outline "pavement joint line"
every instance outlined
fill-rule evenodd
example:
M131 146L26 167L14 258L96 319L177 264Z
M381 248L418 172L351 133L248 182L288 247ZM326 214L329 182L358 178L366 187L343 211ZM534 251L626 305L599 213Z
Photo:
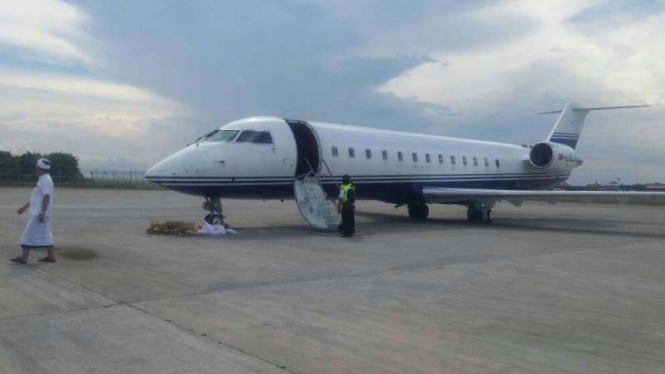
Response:
M89 292L91 292L100 296L115 303L124 303L121 301L113 298L105 294L101 291L92 288L78 283L75 281L70 279L48 271L40 267L36 267L32 265L27 265L35 271L43 273L65 282L73 285Z
M74 281L43 269L40 267L36 267L33 265L23 265L32 271L41 273L59 280L91 293L98 295L107 300L108 302L101 305L94 305L86 307L67 309L48 311L50 312L24 314L4 317L0 317L0 321L26 317L45 316L56 314L65 314L71 312L75 312L106 308L118 305L126 304L125 302L113 299L112 297L108 296L102 292L80 284Z
M56 310L40 313L35 313L19 315L0 317L0 321L3 321L15 319L37 317L43 317L56 314L65 314L98 309L103 309L121 305L124 305L124 303L115 303L111 304L97 305L92 306L77 308L70 309Z
M146 310L135 305L129 304L123 304L131 308L152 318L165 322L186 333L201 339L207 340L242 354L279 369L288 373L297 374L297 373L286 368L286 366L280 365L267 360L223 341L216 339L209 335L195 332L194 329L188 328L171 320L163 318L153 314Z
M250 290L256 290L268 287L289 285L349 278L370 277L394 273L396 274L421 271L436 270L459 266L466 266L472 264L482 265L526 258L531 258L561 254L577 253L587 251L601 251L605 248L588 248L557 252L550 252L518 256L501 259L491 259L473 262L462 262L446 265L442 265L415 267L401 267L391 268L381 271L366 273L348 274L350 275L325 277L314 279L302 280L265 284L218 291L193 293L189 294L150 299L140 300L131 302L116 300L106 295L101 292L79 284L69 279L57 275L40 268L29 265L28 266L32 271L41 272L67 282L108 299L111 303L107 304L78 308L58 310L40 313L35 313L3 317L0 317L0 321L27 317L44 316L55 314L63 314L82 311L100 309L123 305L126 305L156 318L161 319L140 308L135 304L181 299L200 296ZM164 321L179 326L174 322L164 319Z
M529 258L534 258L560 254L562 255L587 251L602 251L606 248L586 248L563 251L556 251L534 254L530 254L498 259L489 259L477 261L466 261L450 264L414 267L395 267L373 272L324 277L313 279L298 280L275 283L262 284L254 286L241 287L224 290L203 292L149 299L126 302L127 305L135 306L135 304L144 303L156 302L168 300L174 300L207 295L218 294L223 294L232 292L258 290L265 288L276 286L283 286L295 284L302 284L333 280L337 279L368 278L381 275L396 274L433 270L440 270L453 267L473 265L484 265L494 263L498 263Z

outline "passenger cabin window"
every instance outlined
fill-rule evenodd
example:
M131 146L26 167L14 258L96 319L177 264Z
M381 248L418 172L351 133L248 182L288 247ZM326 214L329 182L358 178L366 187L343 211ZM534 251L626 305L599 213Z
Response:
M216 130L204 136L202 140L204 141L217 142L232 142L236 137L240 130Z
M397 152L397 156L399 161L403 161L403 155L401 151L399 152Z
M490 166L489 161L487 158L484 158L485 167L489 167Z
M382 158L383 160L387 160L388 158L388 152L385 150L383 150L382 153Z
M350 158L355 158L355 149L350 147L349 149L348 147L348 153Z
M418 161L418 157L417 153L413 152L415 153L412 153L412 158L414 162L417 162Z
M332 149L332 156L334 157L338 157L338 148L335 146L333 146Z
M462 157L463 164L465 167L468 163L467 160L467 157L465 156Z
M443 164L444 160L443 155L439 154L438 157L439 163L442 164Z
M478 166L478 159L475 157L473 157L473 162L474 166Z
M495 164L498 169L499 167L500 169L500 162L497 158L495 161Z
M456 164L456 159L454 155L451 155L450 158L451 164L454 165Z
M237 137L236 142L243 143L268 144L273 144L272 138L270 133L266 131L245 130Z
M426 154L425 156L426 160L427 163L431 163L431 159L430 154Z
M372 158L372 154L370 149L366 149L366 157L367 159L371 159Z

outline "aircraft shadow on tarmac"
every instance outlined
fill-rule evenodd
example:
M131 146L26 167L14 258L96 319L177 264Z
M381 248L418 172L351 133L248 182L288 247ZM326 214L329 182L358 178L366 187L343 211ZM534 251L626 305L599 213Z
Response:
M643 232L636 230L616 230L621 225L651 225L647 222L626 220L606 219L599 218L591 220L587 218L530 218L524 217L514 218L496 217L490 225L468 223L466 219L432 218L420 221L401 215L370 212L357 212L358 216L372 219L372 222L359 225L369 230L377 232L386 231L392 232L399 231L424 231L439 230L447 228L456 229L466 229L479 228L532 231L571 233L599 235L606 235L622 237L643 238L665 239L665 233Z
M357 232L365 235L358 235L357 239L367 235L379 235L383 233L412 233L447 230L468 230L477 229L500 230L512 230L549 233L571 233L649 239L665 239L665 233L646 232L640 231L639 226L654 225L644 221L619 220L602 218L594 219L589 219L585 217L545 218L519 217L495 217L492 223L488 225L469 223L460 213L460 218L438 218L434 217L419 221L398 213L397 214L358 211L355 215L369 220L363 220L357 224ZM234 241L275 239L314 235L336 237L338 233L334 231L320 231L304 223L300 225L296 224L288 225L264 225L260 226L236 227L238 234L225 236L222 240L230 240ZM220 239L213 236L201 237L208 240ZM634 227L628 230L621 225L629 225Z

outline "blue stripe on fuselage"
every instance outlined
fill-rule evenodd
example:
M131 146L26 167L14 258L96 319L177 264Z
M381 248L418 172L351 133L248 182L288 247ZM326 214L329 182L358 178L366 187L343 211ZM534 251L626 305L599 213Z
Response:
M426 187L458 188L501 189L517 189L522 190L529 189L540 190L554 187L567 179L569 175L550 175L546 177L527 179L518 178L492 179L490 174L486 180L461 179L453 180L433 180L407 181L403 180L383 181L356 181L358 188L358 199L368 199L400 204L422 199L422 189ZM200 196L218 196L224 198L268 198L279 199L293 198L293 182L267 182L248 185L240 183L234 184L227 183L221 184L182 181L174 183L159 183L168 188L180 192ZM330 196L336 196L338 192L337 185L331 181L324 181L321 185Z
M575 149L578 142L578 139L556 137L552 137L549 141L565 145L570 147L573 149Z

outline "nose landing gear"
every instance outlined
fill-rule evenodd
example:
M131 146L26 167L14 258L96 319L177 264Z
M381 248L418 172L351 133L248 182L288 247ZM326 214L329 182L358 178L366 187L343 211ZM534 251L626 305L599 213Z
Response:
M206 197L206 199L202 206L203 209L209 212L204 218L206 222L213 225L217 224L222 225L224 220L223 209L221 199L217 197Z

